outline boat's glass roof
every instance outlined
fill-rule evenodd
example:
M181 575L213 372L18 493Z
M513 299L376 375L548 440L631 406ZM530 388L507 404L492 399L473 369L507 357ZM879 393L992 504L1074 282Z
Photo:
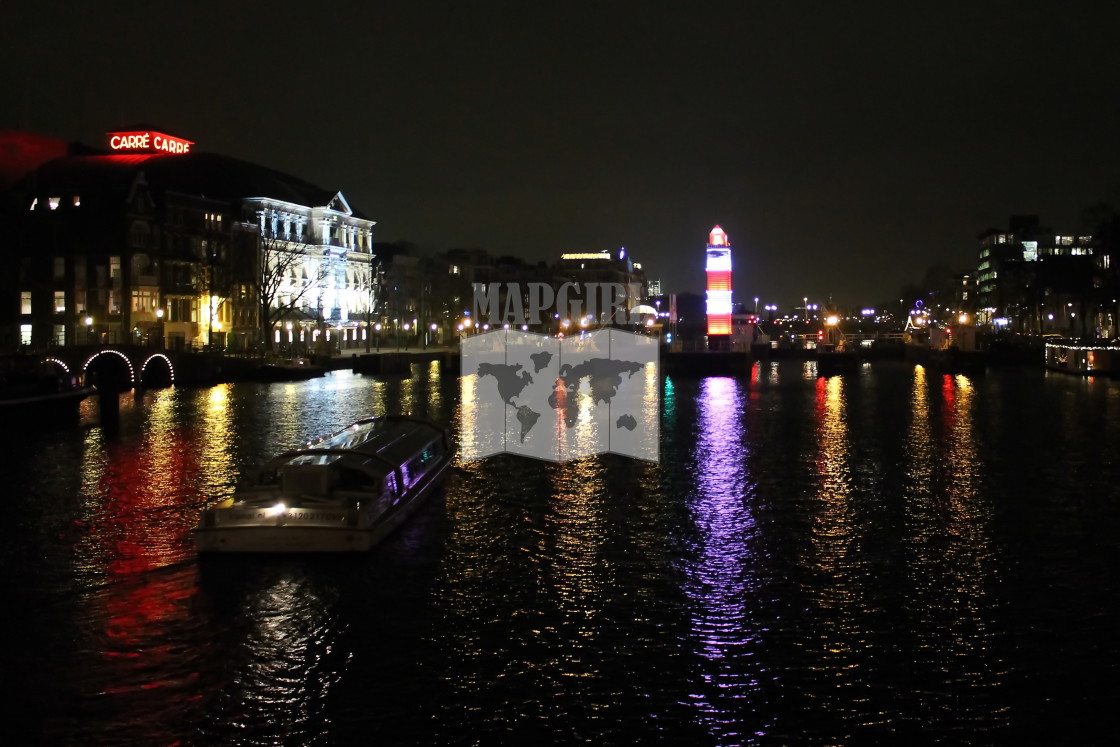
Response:
M380 420L355 424L334 435L327 437L320 441L310 444L308 448L313 449L344 449L353 450L369 441L385 430L385 422Z

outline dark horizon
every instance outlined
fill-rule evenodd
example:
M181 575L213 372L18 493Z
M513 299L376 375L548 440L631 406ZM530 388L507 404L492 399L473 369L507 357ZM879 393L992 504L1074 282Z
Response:
M889 298L932 265L975 268L978 232L1005 226L1010 215L1033 214L1058 231L1083 233L1082 212L1098 202L1120 203L1120 158L1114 143L1120 75L1109 53L1117 8L1049 5L870 10L826 5L801 12L736 3L684 8L570 4L558 9L503 4L429 12L406 2L339 15L322 27L294 22L307 16L303 5L234 6L127 3L114 9L21 7L8 12L19 35L4 45L0 77L10 94L0 106L0 124L101 147L106 130L145 121L211 151L267 166L345 194L350 203L377 222L377 241L409 241L425 249L477 247L534 261L556 259L561 252L624 248L668 291L702 291L705 237L716 223L728 232L733 250L735 301L791 303L804 297L866 304Z

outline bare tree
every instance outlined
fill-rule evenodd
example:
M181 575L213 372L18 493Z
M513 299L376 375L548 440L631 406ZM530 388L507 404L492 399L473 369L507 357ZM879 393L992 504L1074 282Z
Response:
M258 307L262 338L267 349L271 349L273 342L272 330L275 324L304 304L321 285L326 276L327 268L321 257L315 255L316 245L299 240L292 241L278 237L260 236L256 282Z

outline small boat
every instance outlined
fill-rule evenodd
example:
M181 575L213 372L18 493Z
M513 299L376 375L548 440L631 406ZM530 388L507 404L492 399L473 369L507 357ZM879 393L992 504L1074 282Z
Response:
M447 433L432 422L406 416L386 416L363 419L338 432L311 442L304 447L283 453L263 465L250 485L223 503L204 511L194 535L199 553L260 552L340 552L368 550L406 520L441 481L454 455Z
M79 377L47 370L0 370L0 415L6 423L19 424L21 428L49 428L78 422L80 402L97 391L92 387L84 385Z
M290 362L275 362L262 364L257 371L257 380L268 383L275 382L300 381L323 376L327 372L324 367L313 363L311 359L303 357L293 357Z

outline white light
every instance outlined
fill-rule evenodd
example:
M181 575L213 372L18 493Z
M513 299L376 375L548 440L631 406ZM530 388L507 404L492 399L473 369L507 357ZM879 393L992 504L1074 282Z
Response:
M266 514L270 516L277 516L282 515L286 513L287 508L283 502L274 505L266 509Z

